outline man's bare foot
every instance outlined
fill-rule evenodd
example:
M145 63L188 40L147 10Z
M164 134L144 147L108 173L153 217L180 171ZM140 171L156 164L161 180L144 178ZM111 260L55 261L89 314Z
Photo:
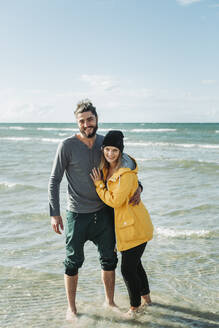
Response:
M149 306L152 305L152 300L151 302L150 294L146 294L148 295L143 295L142 297L143 301L142 306L149 305Z
M66 314L66 320L68 321L75 322L77 319L77 311L76 307L74 310L72 310L69 308L68 307Z
M105 306L103 307L114 312L117 314L121 315L122 312L121 311L119 308L114 302L110 304L108 302L104 302L103 306Z
M105 301L103 305L105 308L112 307L113 308L114 307L118 308L118 307L114 302L114 301L110 303L106 301Z

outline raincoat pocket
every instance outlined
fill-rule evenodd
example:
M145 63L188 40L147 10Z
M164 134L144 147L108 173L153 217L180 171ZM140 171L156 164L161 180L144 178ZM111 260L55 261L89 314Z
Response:
M136 235L134 224L134 218L132 219L125 220L125 219L121 222L120 223L118 227L119 228L119 232L121 240L126 242L131 241L135 239L135 233Z

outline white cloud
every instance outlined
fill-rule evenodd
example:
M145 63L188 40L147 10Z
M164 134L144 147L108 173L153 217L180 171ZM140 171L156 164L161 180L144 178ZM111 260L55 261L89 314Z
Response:
M216 84L217 81L215 80L203 80L200 82L204 85L209 85Z
M109 91L117 87L119 82L115 79L109 76L97 75L90 75L84 74L81 76L81 80L88 83L91 87L93 87L104 90L105 91Z
M194 3L201 2L201 0L177 0L177 1L179 4L184 6L193 4Z
M0 121L5 122L31 122L50 121L51 113L53 107L49 105L43 104L45 105L42 105L34 103L25 103L21 101L16 100L12 101L5 102L4 106L1 105L1 108L5 109L0 113Z
M63 121L63 118L68 117L69 113L67 112L71 112L72 117L72 108L66 103L72 101L72 93L70 97L68 94L62 96L59 94L52 93L47 90L35 90L27 89L23 90L19 89L8 89L4 90L0 90L0 122L52 122L57 120Z
M88 86L89 93L92 93L92 96L99 97L99 96L103 97L108 96L110 90L110 97L118 98L123 99L127 97L127 99L131 98L135 98L144 99L153 96L153 90L149 88L139 87L133 86L134 83L131 81L120 81L114 77L99 75L91 75L85 74L81 76L81 80L87 84Z
M99 116L100 122L176 122L215 121L219 121L219 97L216 88L205 88L205 94L200 84L200 90L194 89L189 90L175 89L159 89L151 88L146 85L139 85L137 81L117 80L111 76L105 77L97 75L90 75L86 74L71 88L75 91L67 90L54 91L42 90L24 90L18 89L4 90L0 90L0 122L75 122L73 111L80 100L84 98L90 98L97 109ZM203 80L205 84L211 84L213 80ZM118 85L109 91L106 87Z

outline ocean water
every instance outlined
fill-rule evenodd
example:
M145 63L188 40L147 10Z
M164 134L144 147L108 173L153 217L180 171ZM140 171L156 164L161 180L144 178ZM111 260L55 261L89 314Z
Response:
M143 261L148 274L151 290L151 295L154 305L147 308L143 314L134 321L126 321L117 315L103 308L104 293L101 281L97 250L93 244L88 242L85 247L85 262L80 272L77 298L79 317L76 327L152 327L156 328L187 327L219 327L219 269L219 225L219 124L100 124L98 132L104 134L110 129L121 129L125 136L125 151L137 160L139 167L139 177L144 187L142 199L150 212L155 229L154 239L149 243L143 257ZM14 328L19 327L45 327L49 328L74 327L65 321L66 301L63 280L63 262L65 255L65 237L57 235L51 230L48 212L47 187L54 156L59 142L77 131L76 124L22 124L0 124L0 285L0 327ZM116 285L115 298L122 311L127 311L129 304L127 292L120 274L120 260L116 273ZM61 189L62 213L65 218L66 194L66 182L63 178Z

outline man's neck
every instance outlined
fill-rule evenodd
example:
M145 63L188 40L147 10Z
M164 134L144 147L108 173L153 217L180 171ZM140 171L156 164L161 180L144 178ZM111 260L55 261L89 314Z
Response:
M96 138L96 134L94 137L90 138L85 137L85 136L80 133L75 135L77 136L76 137L81 141L89 147L87 148L92 148Z

